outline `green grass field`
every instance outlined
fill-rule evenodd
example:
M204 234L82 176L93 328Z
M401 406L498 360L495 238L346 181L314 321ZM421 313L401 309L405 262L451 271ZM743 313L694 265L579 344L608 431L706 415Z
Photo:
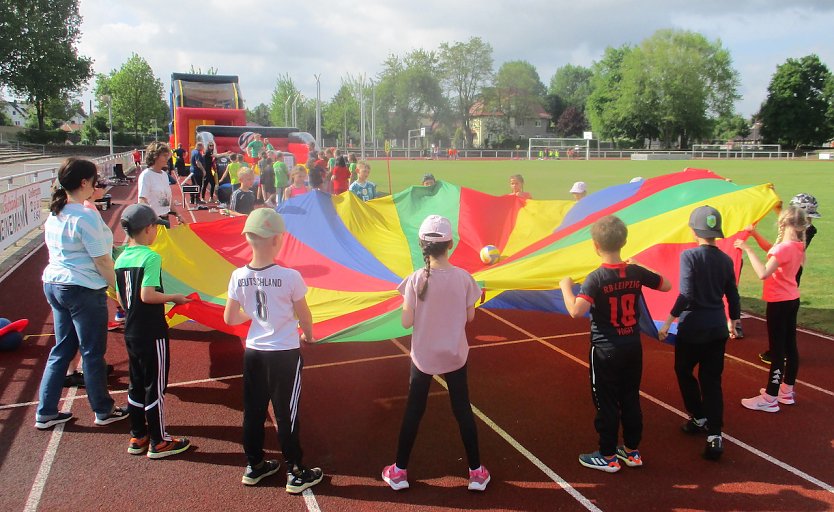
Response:
M834 294L829 287L834 283L834 260L824 257L834 252L834 163L802 160L762 160L626 161L595 160L523 161L461 161L391 160L390 165L392 191L397 192L419 183L423 173L431 172L439 179L495 195L509 192L508 176L519 173L525 177L526 189L537 199L570 199L568 191L574 181L586 181L591 192L608 186L627 182L636 175L646 178L679 171L687 167L705 168L741 184L773 183L779 196L786 202L795 194L805 192L814 195L819 201L822 218L813 220L819 231L809 250L801 288L802 293L799 323L805 327L834 334ZM740 288L744 310L760 314L764 313L764 304L761 300L761 283L746 264L742 273ZM389 184L386 160L371 161L372 169L371 180L376 182L380 191L389 191ZM772 241L776 236L775 215L770 213L759 225L759 232Z

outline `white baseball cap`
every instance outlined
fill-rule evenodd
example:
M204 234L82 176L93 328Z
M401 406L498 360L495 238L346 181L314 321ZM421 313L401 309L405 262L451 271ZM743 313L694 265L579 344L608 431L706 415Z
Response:
M437 215L429 215L422 223L419 230L419 238L424 241L435 242L452 241L452 230L450 221L444 217Z
M580 182L575 182L570 190L570 193L578 193L576 194L586 193L587 187L586 188L586 183L582 181L578 181Z

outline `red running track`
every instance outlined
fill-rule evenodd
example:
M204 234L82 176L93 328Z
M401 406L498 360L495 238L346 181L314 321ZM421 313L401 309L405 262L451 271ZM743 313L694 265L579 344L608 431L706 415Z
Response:
M395 494L378 476L383 466L392 462L408 384L408 339L304 347L305 367L300 420L306 463L323 467L327 478L301 498L284 493L281 473L251 488L239 483L245 461L241 447L241 346L238 340L189 323L172 329L172 364L167 406L170 433L191 437L195 448L176 458L154 461L126 454L129 426L124 422L97 428L82 389L68 389L66 397L76 418L63 429L41 432L33 427L37 387L52 340L52 321L38 281L47 257L42 248L2 282L5 293L0 310L5 317L30 319L29 338L20 351L0 354L0 510L101 510L249 510L269 507L287 510L434 510L457 509L500 510L755 510L813 511L834 509L834 340L800 332L801 361L797 404L772 415L743 409L738 399L754 394L764 383L767 371L755 356L765 346L764 322L745 319L746 339L729 342L724 381L726 449L719 463L701 459L704 440L680 433L682 407L673 372L673 348L648 338L644 340L643 406L645 429L641 448L646 466L609 475L579 466L576 455L596 448L587 366L588 322L551 314L516 311L479 311L469 329L471 402L477 410L482 458L494 477L485 494L466 492L464 454L444 388L435 383L409 468L412 489ZM127 384L127 359L121 333L110 333L107 360L117 368L109 384L117 403L124 403ZM126 187L111 191L119 204L104 215L113 223L133 189ZM276 437L267 435L268 455L280 458ZM217 215L199 211L197 218Z

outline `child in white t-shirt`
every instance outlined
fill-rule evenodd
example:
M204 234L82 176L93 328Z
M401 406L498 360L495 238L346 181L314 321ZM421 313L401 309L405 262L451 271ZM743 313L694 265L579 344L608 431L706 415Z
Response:
M308 343L315 343L312 331L312 316L305 298L307 288L299 272L276 264L275 259L281 248L285 227L282 217L274 209L262 208L254 211L247 218L243 232L253 253L250 263L232 273L228 288L228 297L224 313L224 321L230 325L239 325L251 319L244 355L243 384L244 401L243 444L248 464L241 482L247 485L255 485L262 479L277 472L280 466L278 460L264 460L264 427L268 406L271 400L278 425L278 437L287 468L287 492L297 494L322 481L323 475L321 468L308 468L302 465L302 452L299 439L298 412L302 363L297 325L302 331L301 339Z
M481 290L468 272L449 263L448 254L452 244L452 232L449 220L437 215L430 215L423 222L419 230L419 236L426 267L413 272L397 288L404 297L402 323L405 328L413 327L411 350L411 367L409 392L398 444L396 463L383 468L382 479L395 490L408 488L407 465L425 407L433 375L444 375L449 391L452 407L459 426L469 465L469 490L484 491L490 480L490 474L480 462L477 431L468 395L467 370L468 345L464 326L474 318L474 304L481 295Z

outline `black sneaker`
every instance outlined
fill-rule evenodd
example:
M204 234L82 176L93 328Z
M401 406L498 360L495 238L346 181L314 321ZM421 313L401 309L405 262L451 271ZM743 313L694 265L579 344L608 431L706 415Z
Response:
M721 456L723 452L723 441L721 436L717 436L707 441L703 455L704 458L710 460L718 460Z
M106 425L122 420L127 419L129 415L127 407L114 407L112 411L104 418L100 418L96 417L94 423L99 426Z
M311 487L319 483L323 478L323 471L319 468L307 468L296 465L292 470L287 473L287 478L286 491L291 494L298 494Z
M63 387L85 387L84 378L82 372L76 370L72 373L65 376Z
M259 466L247 466L244 474L242 478L242 483L246 485L256 485L264 478L277 473L280 467L280 462L276 460L263 460Z
M759 358L762 362L767 364L771 364L771 360L770 351L766 351L764 352L759 354Z
M682 431L687 434L694 435L704 434L707 433L707 427L706 420L701 426L696 422L694 418L690 418L681 428Z
M71 413L59 412L56 417L48 420L36 420L35 427L41 430L45 430L59 424L66 423L74 417Z
M63 387L85 387L84 376L83 372L76 370L74 372L65 376ZM106 364L106 375L111 376L114 372L114 366L111 364Z

